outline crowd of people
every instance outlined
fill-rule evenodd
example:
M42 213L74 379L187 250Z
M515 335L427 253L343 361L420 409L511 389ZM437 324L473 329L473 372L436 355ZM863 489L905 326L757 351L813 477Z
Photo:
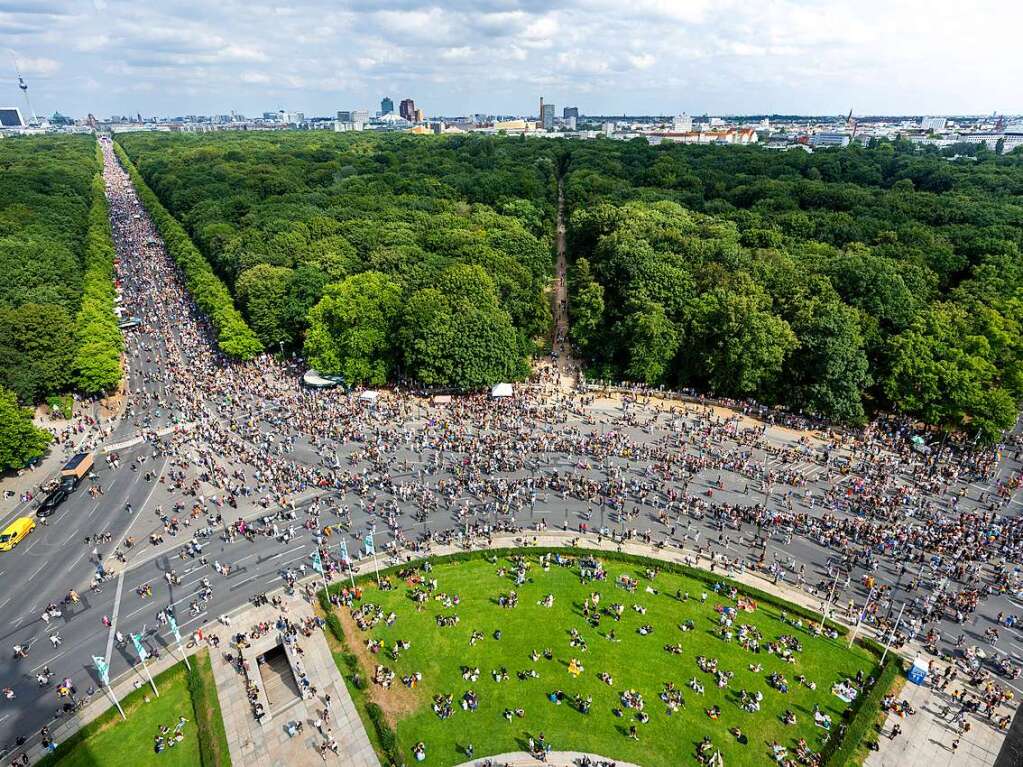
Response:
M210 568L209 579L191 606L199 610L232 564L207 561L202 549L215 533L230 540L267 536L287 546L299 529L309 530L317 544L341 539L355 548L375 529L386 554L423 550L439 542L488 540L497 532L552 527L624 541L632 539L684 547L695 558L725 559L729 569L752 567L823 596L836 587L854 599L850 611L890 632L896 644L917 636L932 638L935 651L951 653L960 637L941 633L941 622L967 624L990 596L1020 593L1023 520L1016 512L1023 436L1013 433L995 450L955 438L926 447L911 424L883 418L860 430L842 430L744 402L727 411L695 396L669 399L654 391L610 392L565 386L566 360L539 367L533 379L505 400L470 394L439 404L420 391L398 385L373 400L344 391L303 389L301 359L267 353L248 363L232 362L218 351L210 323L201 315L108 141L104 141L105 175L123 307L142 324L125 335L128 385L124 416L147 438L145 453L130 464L143 480L162 483L174 502L157 510L150 544L161 547L172 537L181 555ZM57 436L98 446L110 435L113 425L83 414ZM784 551L795 535L822 548L834 567L823 574ZM344 573L345 563L325 546L319 556L328 577ZM865 587L863 579L884 566L898 570L898 581ZM104 553L123 561L133 538ZM162 470L143 465L145 455L164 458ZM772 560L767 557L766 539L782 540ZM102 493L102 484L93 476L89 492ZM119 466L117 454L106 456L107 466Z

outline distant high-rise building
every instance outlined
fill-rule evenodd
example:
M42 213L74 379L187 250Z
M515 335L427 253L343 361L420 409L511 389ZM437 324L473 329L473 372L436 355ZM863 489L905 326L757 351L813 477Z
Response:
M691 132L693 128L693 119L685 113L672 118L672 128L674 132Z
M565 123L568 130L572 130L573 131L577 129L577 116L571 115L565 119Z
M925 117L921 119L920 126L922 129L930 131L943 131L946 127L947 119L943 117Z
M555 104L544 104L541 117L544 130L553 130L555 117Z
M0 107L0 128L17 128L24 127L25 123L23 119L19 108L15 107Z
M389 114L394 112L394 104L393 100L389 97L384 97L381 102L381 114L384 115Z
M336 114L337 121L342 122L352 122L353 120L351 111L339 110Z
M409 122L415 122L415 113L416 107L413 99L407 98L400 101L399 112L401 117Z
M568 120L572 118L578 119L579 115L579 111L578 107L565 107L563 111L563 119Z
M423 110L419 108L416 108L413 114L415 122L420 123L424 121L425 117Z
M369 122L369 110L361 109L351 111L351 122L365 124Z

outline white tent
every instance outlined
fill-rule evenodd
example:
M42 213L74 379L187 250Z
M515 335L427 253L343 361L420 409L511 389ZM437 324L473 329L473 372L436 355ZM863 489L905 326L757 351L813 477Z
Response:
M378 392L369 390L359 393L359 400L372 403L376 402L378 398Z
M513 396L513 386L509 383L498 383L493 386L490 393L491 398L501 398Z
M432 403L438 405L446 404L450 404L452 400L451 395L435 395L432 399Z

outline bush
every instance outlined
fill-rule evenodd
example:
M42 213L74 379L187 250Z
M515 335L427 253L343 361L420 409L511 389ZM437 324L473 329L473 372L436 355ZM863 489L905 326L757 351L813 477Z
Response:
M123 339L115 313L114 268L115 252L112 240L105 189L101 173L93 178L92 199L84 250L83 295L75 323L76 352L73 363L75 383L79 390L88 394L107 393L117 388L122 376L121 357ZM97 150L102 165L102 153L97 145Z
M220 708L215 687L212 683L212 671L209 665L208 653L203 652L192 656L191 667L187 674L187 683L193 706L196 721L198 742L202 767L228 767L231 762Z
M120 145L114 144L115 151L131 178L142 202L152 217L169 253L184 275L186 286L198 306L206 315L214 328L219 349L227 356L242 360L252 359L263 351L262 344L238 311L227 288L192 242L183 228L166 209L146 183Z
M844 767L851 758L859 745L869 734L880 709L881 700L889 691L897 675L903 671L902 660L891 654L873 687L866 694L858 699L853 716L842 737L835 737L830 740L821 753L822 763L825 767Z

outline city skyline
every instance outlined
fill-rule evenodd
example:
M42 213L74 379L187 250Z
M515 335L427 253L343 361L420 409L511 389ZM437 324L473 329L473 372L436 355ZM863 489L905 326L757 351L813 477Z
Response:
M23 106L14 67L15 57L38 113L113 114L259 113L274 107L329 115L340 109L365 108L375 112L384 96L413 99L426 115L474 113L533 114L539 93L557 106L578 105L582 114L763 114L838 114L852 107L860 114L982 114L1023 112L1016 84L1023 75L1023 63L999 53L1012 43L1013 15L1023 21L1023 10L982 1L967 14L949 3L902 2L895 8L880 2L785 0L750 7L730 2L640 0L626 6L606 0L489 0L430 3L425 0L348 1L337 5L305 0L281 8L265 2L133 4L114 0L96 0L88 7L65 0L0 0L0 48L6 49L0 72L0 104Z

